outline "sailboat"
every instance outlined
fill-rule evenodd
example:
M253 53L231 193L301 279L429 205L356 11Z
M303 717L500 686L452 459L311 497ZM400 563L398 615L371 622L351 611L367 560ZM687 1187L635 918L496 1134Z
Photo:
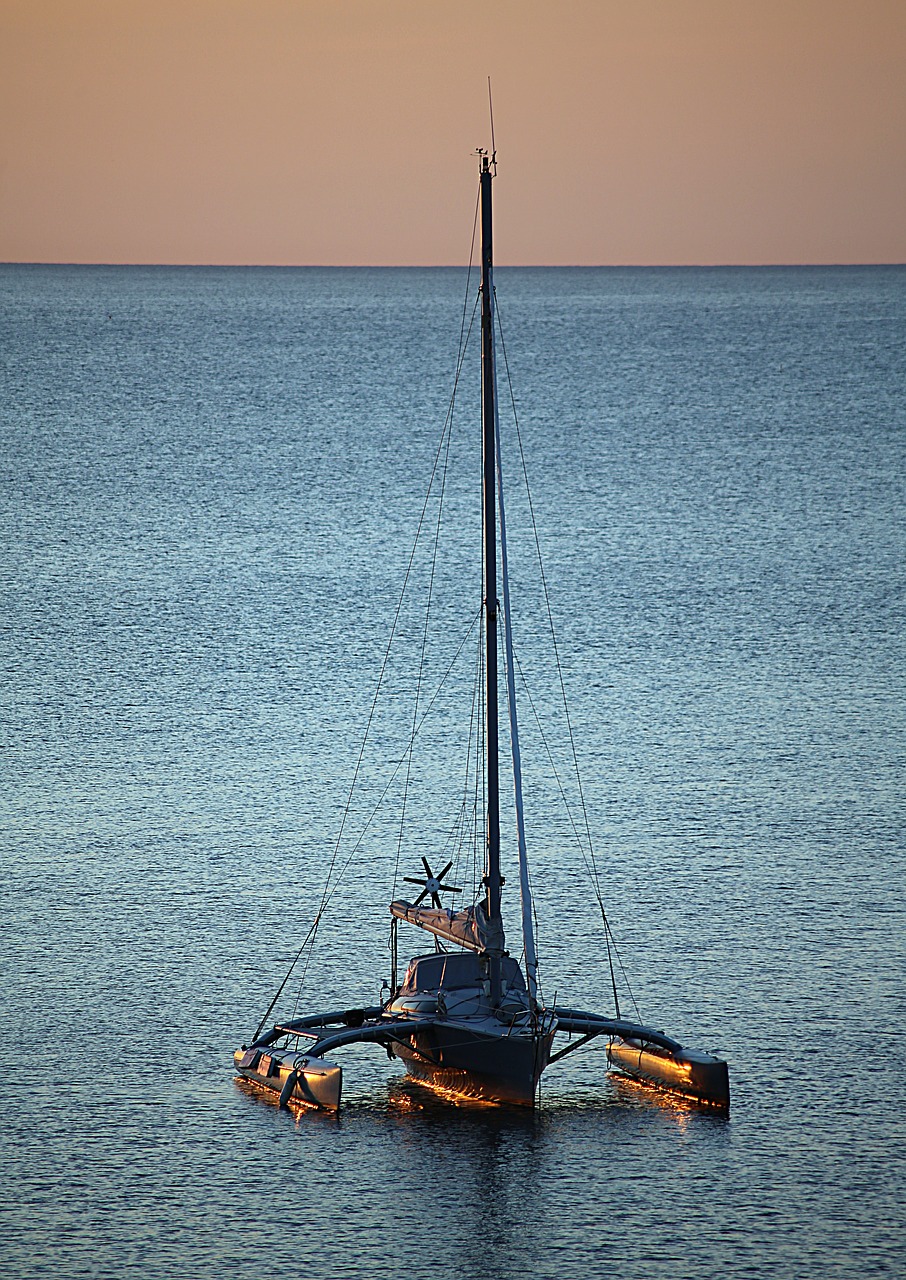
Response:
M535 1105L544 1069L593 1040L605 1042L608 1064L636 1080L720 1108L729 1105L728 1064L709 1054L688 1048L659 1030L620 1017L588 1012L555 1003L547 1007L540 995L521 791L521 764L515 699L505 524L499 453L493 270L492 182L496 174L496 153L479 150L481 249L481 421L483 553L484 873L477 901L459 909L443 907L441 893L460 894L461 888L446 883L453 860L435 872L427 855L421 858L423 876L403 878L421 889L411 902L400 897L390 903L394 969L387 999L372 1007L339 1009L269 1022L280 990L249 1043L235 1050L234 1061L238 1076L276 1096L281 1106L306 1105L335 1113L340 1107L343 1069L328 1056L353 1043L374 1043L402 1062L411 1077L452 1094L500 1104ZM498 634L502 616L519 860L522 938L521 963L508 953L501 907L500 770L498 687ZM396 962L397 924L409 924L434 936L434 950L412 957L400 982Z

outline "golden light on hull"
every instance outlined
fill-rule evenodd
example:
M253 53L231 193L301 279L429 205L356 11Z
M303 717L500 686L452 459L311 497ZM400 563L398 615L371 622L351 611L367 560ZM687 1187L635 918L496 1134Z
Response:
M729 1083L727 1063L697 1050L680 1050L672 1052L635 1040L612 1039L608 1044L607 1054L610 1064L635 1080L707 1105L723 1109L729 1109Z
M334 1063L316 1058L302 1058L294 1050L263 1052L253 1049L235 1051L234 1062L243 1079L275 1096L281 1106L299 1105L335 1113L339 1109L342 1086L342 1069Z

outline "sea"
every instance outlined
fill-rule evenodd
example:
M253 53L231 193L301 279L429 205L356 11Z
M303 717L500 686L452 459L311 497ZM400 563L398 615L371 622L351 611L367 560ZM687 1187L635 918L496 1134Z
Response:
M862 1280L906 1273L906 267L498 269L501 412L514 636L521 681L526 818L544 999L609 1014L614 1000L597 888L617 947L613 963L623 1012L728 1060L733 1100L725 1115L619 1080L596 1044L575 1050L546 1072L534 1111L467 1104L416 1085L374 1045L345 1049L341 1114L283 1111L236 1080L232 1051L250 1039L298 954L277 1011L304 1013L374 1004L390 976L388 900L445 861L473 730L474 618L480 612L479 361L473 340L459 366L460 336L473 327L477 277L463 270L0 266L0 822L2 1006L0 1276L199 1279L314 1274L339 1278L665 1280ZM469 654L451 681L468 700L459 719L446 705L422 766L405 745L432 706L438 667L426 663L414 604L398 608L417 531L455 571L433 588L441 629ZM519 883L506 815L504 907L511 949L519 954ZM372 819L369 795L409 782L405 809ZM400 926L401 963L432 943ZM569 727L539 737L565 690ZM466 854L449 876L468 891L475 872ZM424 673L413 713L407 657ZM542 589L521 568L540 552ZM560 817L561 778L577 818Z

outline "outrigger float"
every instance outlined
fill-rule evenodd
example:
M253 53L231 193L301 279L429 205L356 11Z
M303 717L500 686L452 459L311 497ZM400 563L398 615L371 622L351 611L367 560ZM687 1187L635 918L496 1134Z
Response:
M496 386L491 191L497 156L480 150L482 397L481 423L483 548L482 560L484 787L484 874L473 905L457 910L443 907L441 895L462 893L460 888L443 882L455 863L451 859L437 876L423 855L424 878L405 877L422 888L414 902L395 900L390 904L393 968L387 1001L370 1008L349 1008L276 1022L265 1028L286 978L250 1043L235 1051L235 1066L239 1076L277 1096L281 1106L300 1104L336 1113L341 1102L342 1070L329 1056L351 1044L373 1043L404 1063L408 1075L463 1096L526 1106L535 1104L542 1071L586 1044L603 1041L610 1066L640 1082L722 1109L729 1106L728 1064L710 1054L690 1049L658 1030L622 1018L610 963L616 1018L558 1005L546 1006L540 994L524 823ZM507 953L501 907L498 694L498 624L501 608L517 835L522 925L522 965ZM435 951L412 958L401 983L397 981L396 936L399 921L433 934ZM612 938L599 895L609 957ZM498 600L498 544L503 592Z

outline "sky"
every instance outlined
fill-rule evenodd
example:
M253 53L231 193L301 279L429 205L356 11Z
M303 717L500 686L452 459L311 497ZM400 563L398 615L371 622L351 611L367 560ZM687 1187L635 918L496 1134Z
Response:
M0 0L0 262L458 265L468 260L477 180L476 147L490 145L487 80L491 76L499 170L495 193L497 263L535 265L906 262L906 0Z

